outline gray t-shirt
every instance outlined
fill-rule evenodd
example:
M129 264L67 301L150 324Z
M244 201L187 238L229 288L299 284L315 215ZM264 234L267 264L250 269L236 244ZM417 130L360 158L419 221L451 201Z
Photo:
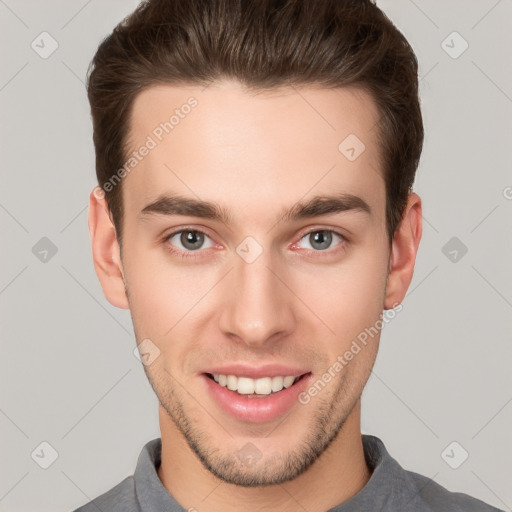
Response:
M394 458L390 456L383 443L378 437L362 434L366 462L373 473L364 488L347 501L326 512L440 512L504 512L466 494L450 491L426 477L403 469ZM134 475L126 478L117 485L91 502L79 508L73 512L188 512L179 505L165 488L158 477L157 470L161 461L161 438L156 438L146 444L139 456Z

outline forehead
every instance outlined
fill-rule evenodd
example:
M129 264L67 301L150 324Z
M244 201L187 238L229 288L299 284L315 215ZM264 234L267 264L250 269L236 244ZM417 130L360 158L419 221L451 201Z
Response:
M365 91L351 88L329 89L314 87L289 87L256 93L245 89L236 82L224 81L206 87L165 85L155 86L141 92L135 99L131 113L129 143L131 161L123 186L125 210L142 209L146 204L162 195L173 193L227 204L249 217L257 213L252 205L267 206L269 213L305 196L336 192L357 195L383 212L385 197L385 189L382 177L376 124L380 116L373 100Z

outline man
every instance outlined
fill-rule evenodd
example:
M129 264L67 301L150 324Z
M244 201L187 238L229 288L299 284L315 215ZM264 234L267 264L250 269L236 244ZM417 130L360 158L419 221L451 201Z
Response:
M487 511L498 510L468 495L451 492L419 474L406 471L392 458L379 438L360 434L361 395L377 355L380 332L389 314L399 310L411 280L422 231L421 200L412 187L422 148L423 128L418 96L417 60L406 39L370 0L243 0L161 0L142 3L97 49L87 88L92 110L99 187L90 194L89 223L96 271L107 299L118 308L129 308L145 372L160 402L159 417L162 437L145 444L133 475L78 511L298 511Z

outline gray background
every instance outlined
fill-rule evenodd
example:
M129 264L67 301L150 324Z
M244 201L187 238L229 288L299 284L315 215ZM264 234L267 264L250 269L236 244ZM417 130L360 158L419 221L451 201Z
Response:
M1 149L2 184L0 197L1 251L0 299L2 334L0 417L1 438L0 511L68 511L106 491L133 472L142 445L159 434L156 399L133 352L135 345L129 312L112 307L104 297L93 268L87 222L87 197L95 182L91 126L84 84L86 69L100 40L137 5L137 1L56 1L0 0L1 63L0 67ZM512 217L511 134L512 84L511 34L512 4L510 0L451 1L383 0L377 3L407 36L420 61L421 95L427 137L415 188L424 200L424 232L413 281L402 311L385 329L376 366L363 396L363 432L378 435L404 467L427 476L450 489L465 492L503 509L512 508L511 465L512 446L511 325L511 231ZM30 45L34 41L47 52L52 44L45 31L58 42L58 49L45 60ZM52 449L40 444L46 440L59 456L46 470L39 465L51 462ZM460 56L464 44L455 31L470 45ZM49 244L45 237L58 249L53 255ZM470 455L462 464L464 450Z

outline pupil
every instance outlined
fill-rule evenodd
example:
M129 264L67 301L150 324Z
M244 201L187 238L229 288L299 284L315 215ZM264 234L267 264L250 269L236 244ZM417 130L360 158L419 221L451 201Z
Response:
M181 242L183 246L188 248L192 250L199 249L202 244L203 240L203 236L201 233L194 231L190 231L182 233L181 238ZM186 244L192 244L190 246Z
M332 234L327 231L320 231L314 233L310 236L311 244L314 248L316 244L320 245L315 248L322 250L329 247L332 239Z

